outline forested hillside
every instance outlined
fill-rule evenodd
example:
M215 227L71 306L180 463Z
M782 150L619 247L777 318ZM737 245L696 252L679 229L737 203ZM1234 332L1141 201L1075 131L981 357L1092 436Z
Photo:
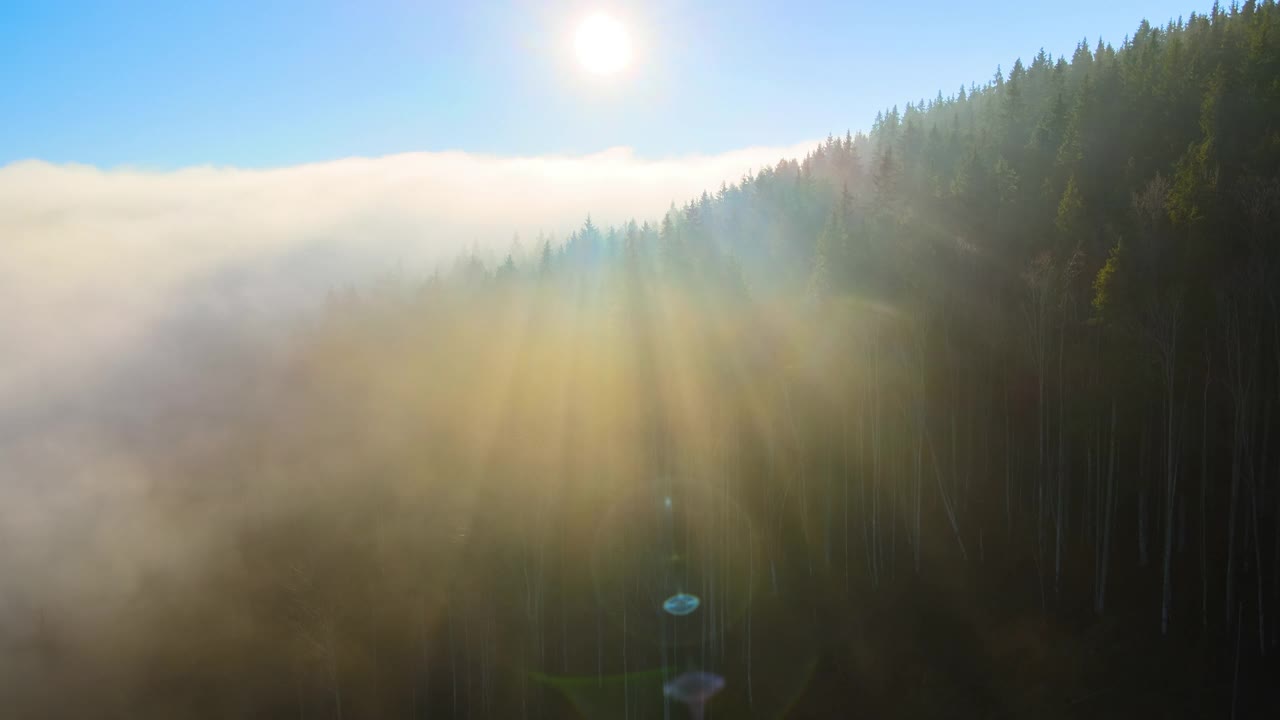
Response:
M830 138L801 160L783 160L649 220L609 228L588 221L561 245L547 239L494 265L468 256L446 273L333 292L322 316L296 333L282 362L207 368L186 405L114 425L108 438L149 481L145 525L183 531L193 549L126 582L120 596L85 605L53 601L54 587L19 592L34 621L0 640L27 649L3 671L14 706L42 716L73 716L90 702L106 717L664 717L662 680L673 671L708 668L727 680L707 717L924 717L1266 716L1280 711L1273 681L1280 644L1280 9L1270 0L1140 27L1120 45L1084 40L1071 56L1019 59L988 82L882 112L869 133ZM654 609L677 589L698 593L705 611L680 620ZM678 548L666 547L648 511L656 501L675 508Z
M1103 609L1106 589L1105 551L1117 529L1138 545L1141 565L1154 556L1165 586L1159 619L1167 625L1173 570L1198 576L1203 592L1179 603L1184 622L1230 621L1241 583L1280 592L1280 575L1266 581L1264 567L1279 561L1280 456L1270 416L1280 395L1280 31L1274 3L1249 3L1157 27L1145 22L1120 46L1082 41L1070 59L1040 54L979 85L878 115L871 134L829 139L801 161L786 161L670 211L660 224L598 230L589 222L558 251L545 247L541 264L524 274L544 281L554 273L603 286L618 281L599 269L678 287L731 305L713 313L739 316L743 298L784 302L810 333L794 351L809 362L845 342L820 379L829 383L859 373L873 333L902 332L882 348L898 371L915 362L916 407L895 410L972 465L947 470L984 483L964 491L1004 503L1011 526L1015 505L1033 514L1038 543L1058 587L1065 533L1087 533L1097 552L1096 606ZM836 393L812 412L865 412L864 402ZM1202 559L1183 568L1172 556L1190 541ZM813 438L831 430L829 418L814 418L804 434ZM828 437L805 452L845 452ZM1263 641L1266 594L1253 603ZM994 519L976 517L962 524L974 531ZM517 272L508 264L497 269L495 283ZM923 465L944 464L931 447ZM1239 578L1241 565L1252 566L1255 578Z

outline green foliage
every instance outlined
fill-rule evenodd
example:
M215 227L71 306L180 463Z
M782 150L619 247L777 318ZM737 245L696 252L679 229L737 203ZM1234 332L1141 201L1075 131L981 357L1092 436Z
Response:
M1026 65L1020 58L986 83L880 112L868 134L832 135L801 160L785 160L670 209L651 227L599 228L589 219L558 251L544 244L538 264L539 274L596 275L617 263L705 294L735 287L760 299L866 297L948 318L957 328L1002 326L1007 336L1023 321L1016 309L1024 270L1042 259L1072 272L1061 288L1069 314L1076 299L1095 322L1124 317L1136 322L1167 286L1187 287L1193 317L1211 317L1219 284L1211 279L1188 283L1208 266L1226 272L1241 254L1242 200L1252 186L1280 175L1280 14L1274 3L1251 4L1163 25L1142 22L1120 48L1084 38L1068 58L1039 53ZM1254 239L1251 252L1274 258L1277 248ZM486 277L471 260L470 277ZM511 276L508 262L495 275Z
M1093 282L1094 295L1091 304L1094 311L1094 320L1105 320L1112 305L1113 284L1124 254L1124 246L1122 242L1113 247L1106 262L1098 271Z
M1084 203L1073 175L1068 181L1067 186L1059 203L1055 223L1059 231L1068 237L1079 233L1085 217Z

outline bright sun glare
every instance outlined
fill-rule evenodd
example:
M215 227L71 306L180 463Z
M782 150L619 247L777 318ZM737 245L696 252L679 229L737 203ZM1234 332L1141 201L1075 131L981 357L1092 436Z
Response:
M603 76L614 74L626 68L631 58L631 44L626 30L620 22L611 16L602 13L589 16L578 27L575 38L575 49L580 63L590 73Z

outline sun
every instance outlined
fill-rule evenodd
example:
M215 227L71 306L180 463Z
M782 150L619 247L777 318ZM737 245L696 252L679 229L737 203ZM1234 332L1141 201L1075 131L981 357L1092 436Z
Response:
M625 69L629 65L631 58L631 42L625 27L616 19L606 14L598 13L585 18L578 27L575 37L575 50L579 61L585 70L593 74L603 76L612 75Z

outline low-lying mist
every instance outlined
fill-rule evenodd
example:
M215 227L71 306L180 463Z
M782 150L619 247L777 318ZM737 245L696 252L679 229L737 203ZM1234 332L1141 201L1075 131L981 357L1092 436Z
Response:
M360 314L361 338L344 347L326 298L342 288L387 288L413 298L417 284L464 252L533 261L535 237L562 237L590 212L599 225L659 215L671 204L799 152L799 148L756 148L715 156L649 161L621 149L584 157L502 158L443 153L346 160L271 170L196 168L169 172L20 163L0 168L0 571L0 700L20 716L73 715L90 703L107 715L141 712L156 717L209 716L208 695L219 696L214 715L271 703L276 683L324 684L310 668L319 619L382 612L429 622L443 600L468 519L495 489L480 480L529 451L550 447L517 428L495 426L499 390L510 390L511 347L520 337L515 306L497 305L493 328L446 316L388 324L386 341L398 348L369 358L370 314ZM548 472L529 477L521 497L542 496L554 484ZM245 657L261 657L254 681L242 686ZM539 346L563 355L577 340L566 336ZM559 402L546 396L526 406L541 413ZM529 377L518 386L534 392L547 377ZM434 328L435 336L405 336L412 328ZM498 432L515 433L499 448L492 439ZM372 669L345 667L367 680ZM333 600L342 608L305 605Z
M109 170L28 160L0 168L0 398L0 408L40 406L90 373L96 375L124 361L162 362L174 344L184 345L211 322L232 326L234 335L314 304L328 289L364 283L372 275L402 270L422 278L466 251L499 261L507 252L532 254L539 235L562 238L589 214L601 225L658 217L666 208L782 158L801 155L808 144L752 148L715 155L647 161L623 147L587 156L499 157L447 152L350 159L275 169L198 167L168 171L122 168Z

